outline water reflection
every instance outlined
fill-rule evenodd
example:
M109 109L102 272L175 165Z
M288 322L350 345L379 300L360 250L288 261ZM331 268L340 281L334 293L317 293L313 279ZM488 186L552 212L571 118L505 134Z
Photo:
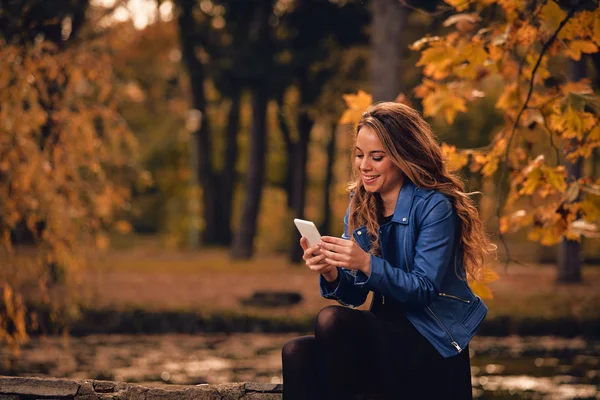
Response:
M151 384L192 384L249 381L281 383L280 348L296 334L238 334L184 335L170 334L166 335L97 335L78 338L49 337L31 340L17 356L6 349L0 349L0 375L52 376L57 377L103 379ZM475 399L600 399L600 341L591 341L550 337L534 338L511 337L505 338L480 337L471 342L472 372Z

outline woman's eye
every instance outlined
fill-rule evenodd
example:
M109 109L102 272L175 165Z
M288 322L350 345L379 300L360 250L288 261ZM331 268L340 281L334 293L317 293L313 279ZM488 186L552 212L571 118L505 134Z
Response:
M360 159L361 158L363 158L363 155L361 154L357 154L356 157Z
M373 160L376 161L380 161L384 158L382 157L373 157Z

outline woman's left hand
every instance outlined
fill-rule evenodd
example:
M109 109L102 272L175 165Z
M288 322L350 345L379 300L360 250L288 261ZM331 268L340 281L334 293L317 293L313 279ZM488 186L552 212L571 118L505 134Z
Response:
M321 238L322 242L318 244L322 252L326 257L324 261L331 265L352 270L359 270L369 277L370 273L370 254L366 252L357 244L353 241L329 236L322 236Z

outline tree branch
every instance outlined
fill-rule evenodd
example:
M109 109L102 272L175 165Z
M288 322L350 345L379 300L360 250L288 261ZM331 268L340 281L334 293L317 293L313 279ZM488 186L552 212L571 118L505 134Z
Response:
M501 215L501 208L500 206L503 193L501 186L502 183L506 178L508 167L508 157L511 145L521 118L531 98L533 92L535 77L537 71L546 52L553 43L562 29L575 13L587 0L582 0L570 9L548 41L544 45L541 50L540 54L531 73L529 89L526 98L517 115L513 124L508 140L504 156L504 166L497 187L498 187L497 204L498 205L496 213L499 222ZM498 234L508 255L509 253L505 240L498 225ZM506 265L511 261L507 256Z

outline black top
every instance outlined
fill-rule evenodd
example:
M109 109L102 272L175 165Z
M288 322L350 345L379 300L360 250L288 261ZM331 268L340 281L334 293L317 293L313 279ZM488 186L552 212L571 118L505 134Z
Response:
M403 303L395 300L390 296L382 296L381 294L374 292L373 302L370 310L375 314L386 319L398 319L402 321L404 319L398 316L405 314L405 307ZM381 216L379 219L379 226L386 224L392 220L394 214L387 216Z

